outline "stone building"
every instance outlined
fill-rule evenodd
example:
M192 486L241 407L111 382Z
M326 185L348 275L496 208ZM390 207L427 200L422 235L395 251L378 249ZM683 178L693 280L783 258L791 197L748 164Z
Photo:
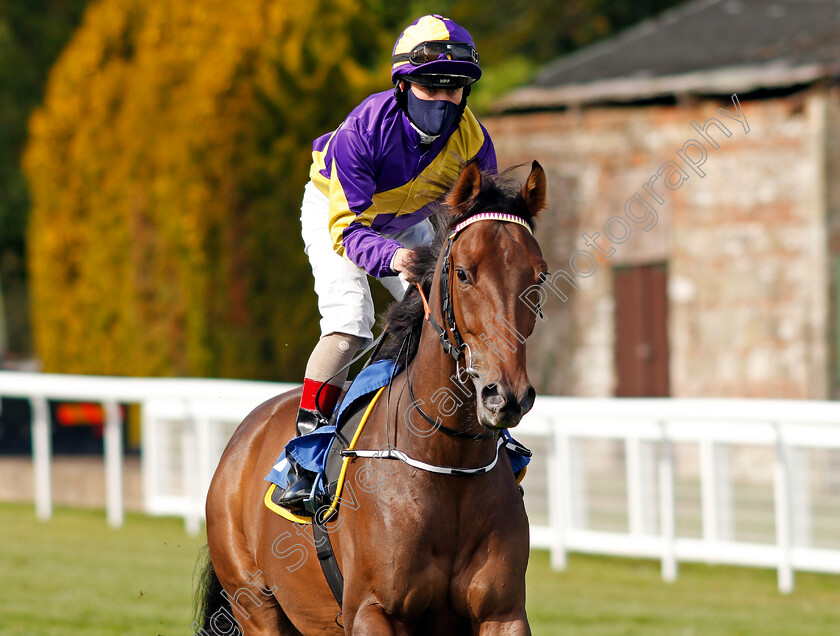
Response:
M837 330L840 273L840 0L697 0L550 64L529 84L502 98L495 115L484 119L496 145L500 167L538 159L549 176L549 203L536 232L553 276L545 288L544 318L529 344L530 374L540 391L556 395L607 396L744 397L826 399L840 393L840 334Z

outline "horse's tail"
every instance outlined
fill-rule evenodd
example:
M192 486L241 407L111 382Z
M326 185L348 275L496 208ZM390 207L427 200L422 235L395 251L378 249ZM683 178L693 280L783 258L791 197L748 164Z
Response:
M198 578L194 611L194 636L216 636L236 634L241 634L233 616L230 602L223 592L223 588L215 571L207 545L200 554L196 572Z

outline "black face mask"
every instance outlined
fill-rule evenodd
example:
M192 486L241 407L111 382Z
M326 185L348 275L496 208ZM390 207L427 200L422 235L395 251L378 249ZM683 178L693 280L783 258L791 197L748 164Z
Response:
M407 112L413 124L424 133L431 136L439 136L450 128L461 111L460 105L446 100L423 100L415 96L409 87L406 91L407 95Z

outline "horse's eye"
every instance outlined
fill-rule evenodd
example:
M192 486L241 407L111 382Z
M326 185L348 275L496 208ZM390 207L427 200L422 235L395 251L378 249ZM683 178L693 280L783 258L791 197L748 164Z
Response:
M462 283L466 284L470 283L468 274L464 270L460 268L456 268L456 276L458 281Z

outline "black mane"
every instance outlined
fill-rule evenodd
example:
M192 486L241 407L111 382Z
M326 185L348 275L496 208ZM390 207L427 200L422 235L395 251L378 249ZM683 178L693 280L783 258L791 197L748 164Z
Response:
M479 213L491 211L519 216L534 230L534 218L526 203L521 191L521 185L509 175L518 165L500 174L483 174L480 192L453 216L448 206L441 202L430 218L436 234L431 245L414 249L416 259L411 266L408 278L412 283L420 283L427 298L429 298L437 262L446 240L453 228L459 223ZM383 359L398 360L406 364L415 358L424 320L423 302L416 285L412 284L402 300L393 302L379 320L388 334L375 360Z

